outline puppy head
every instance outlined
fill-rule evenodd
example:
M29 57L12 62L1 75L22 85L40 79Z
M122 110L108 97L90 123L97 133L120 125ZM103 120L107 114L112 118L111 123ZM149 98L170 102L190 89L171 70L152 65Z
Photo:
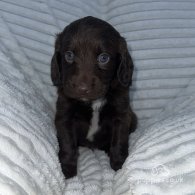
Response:
M126 42L120 35L111 25L104 21L93 17L85 17L74 22L67 26L57 37L55 44L55 51L51 63L51 77L54 85L62 88L65 95L71 98L87 101L91 101L105 96L109 89L113 81L118 82L118 86L127 88L131 83L133 68L133 64L127 48Z

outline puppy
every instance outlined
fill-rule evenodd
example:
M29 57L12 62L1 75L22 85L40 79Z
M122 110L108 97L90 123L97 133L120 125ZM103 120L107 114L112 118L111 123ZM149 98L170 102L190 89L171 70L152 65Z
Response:
M59 158L63 172L66 178L74 177L77 173L78 146L85 146L98 149L103 150L109 155L111 167L115 170L120 169L125 160L128 155L128 141L129 133L134 131L136 127L136 116L132 111L129 102L129 86L131 85L133 69L133 63L128 51L126 43L123 37L109 24L102 20L90 16L75 21L66 27L62 32L58 34L55 44L55 52L51 61L51 76L53 84L58 88L58 99L57 101L55 123L57 131L57 136L59 143Z

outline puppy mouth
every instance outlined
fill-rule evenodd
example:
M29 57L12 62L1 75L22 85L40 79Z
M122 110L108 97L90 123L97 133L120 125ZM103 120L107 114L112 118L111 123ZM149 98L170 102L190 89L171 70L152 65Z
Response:
M79 95L74 97L74 98L84 102L90 102L96 100L105 96L105 95L101 93L102 94L94 95L89 96L91 95Z
M86 98L79 98L80 101L86 102L90 102L90 100Z
M92 91L89 93L76 93L73 89L73 91L69 89L68 91L68 89L64 89L64 92L65 96L66 96L73 99L85 102L90 102L98 99L101 98L105 97L106 92L105 90L97 91Z

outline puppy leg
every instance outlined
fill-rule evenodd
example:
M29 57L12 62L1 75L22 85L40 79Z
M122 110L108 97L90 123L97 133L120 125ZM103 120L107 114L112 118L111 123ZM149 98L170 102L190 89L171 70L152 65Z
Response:
M128 155L128 147L129 129L129 125L126 123L121 119L116 119L113 126L112 130L112 134L110 150L110 162L111 166L115 171L121 168L124 162Z
M66 137L57 139L59 140L60 149L59 152L59 158L61 165L62 171L67 179L72 177L76 175L77 173L77 163L78 153L77 148L74 147L74 143L72 143L66 144L67 140L69 139L68 136Z
M59 120L59 118L56 120L57 134L59 145L59 158L61 165L62 171L67 179L68 178L75 176L77 173L77 162L78 156L77 141L77 137L74 127L73 129L71 124L67 124L68 122L63 120Z

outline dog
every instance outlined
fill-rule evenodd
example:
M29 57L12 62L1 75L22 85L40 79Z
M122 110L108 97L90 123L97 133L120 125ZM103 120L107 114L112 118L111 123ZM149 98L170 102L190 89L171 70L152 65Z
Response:
M128 155L128 143L129 133L133 132L136 128L137 121L136 116L130 107L129 98L129 86L131 85L134 66L130 55L128 51L126 42L124 38L120 36L119 32L113 28L110 24L100 19L89 16L77 20L69 24L62 32L58 34L55 43L55 51L51 61L51 77L53 84L57 87L58 97L56 107L55 125L57 130L57 136L59 144L59 159L63 173L68 178L75 176L77 172L78 146L85 146L94 149L99 149L105 151L109 156L112 169L117 170L121 168Z

